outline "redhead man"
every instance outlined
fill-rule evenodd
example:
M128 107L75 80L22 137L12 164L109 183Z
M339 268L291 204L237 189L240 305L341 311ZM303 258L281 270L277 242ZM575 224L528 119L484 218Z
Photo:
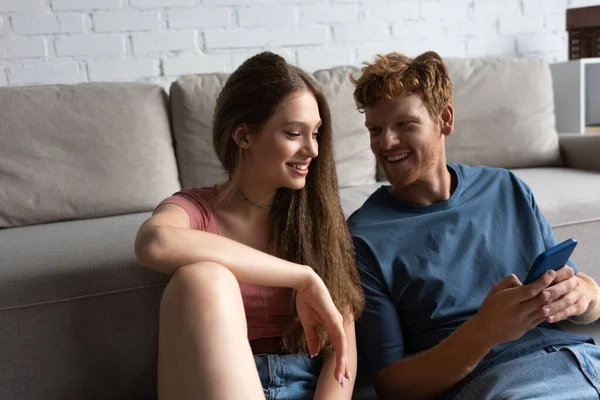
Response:
M354 95L358 108L365 113L365 124L370 132L371 148L391 185L379 188L349 220L367 307L357 325L359 357L370 372L379 397L385 399L407 398L482 399L503 398L598 399L600 384L596 370L600 371L600 351L591 338L561 330L555 323L568 318L582 324L599 319L598 285L571 262L557 271L549 271L530 284L522 285L532 258L559 242L538 207L530 188L508 170L480 166L473 167L446 163L445 143L453 132L454 118L451 83L445 63L436 52L427 52L413 59L396 52L379 57L363 68L361 76L353 80L356 86Z

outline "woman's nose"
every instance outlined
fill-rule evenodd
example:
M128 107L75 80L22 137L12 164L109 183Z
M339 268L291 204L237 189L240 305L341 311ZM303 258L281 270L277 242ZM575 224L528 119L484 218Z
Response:
M305 139L304 146L304 150L306 155L312 158L313 158L317 157L318 153L318 144L317 140L314 136L310 135L312 136L309 139Z

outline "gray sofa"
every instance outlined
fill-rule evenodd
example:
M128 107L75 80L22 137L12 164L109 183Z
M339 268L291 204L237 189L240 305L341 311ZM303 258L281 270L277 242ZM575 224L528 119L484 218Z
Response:
M211 118L216 96L228 75L183 76L171 86L169 97L160 86L116 83L12 88L0 88L0 328L0 399L147 399L156 397L157 318L161 293L168 278L141 267L135 260L132 243L138 227L159 201L182 187L210 185L223 177L210 143ZM492 59L488 60L449 60L456 113L456 132L447 142L449 161L510 168L531 186L539 204L560 239L572 236L580 241L573 258L583 270L600 281L600 136L557 136L555 128L551 75L548 66L535 60ZM363 115L355 111L348 74L357 68L339 67L314 73L330 100L334 122L336 160L345 215L351 214L384 179L369 149L368 134L363 126ZM364 399L374 397L362 376L354 397ZM574 327L566 327L600 337L597 326Z

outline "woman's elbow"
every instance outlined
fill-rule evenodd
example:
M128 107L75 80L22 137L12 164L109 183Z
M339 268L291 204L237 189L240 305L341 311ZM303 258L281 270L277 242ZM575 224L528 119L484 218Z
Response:
M136 258L143 266L153 269L158 270L156 267L162 257L164 245L162 237L161 227L144 223L139 229L135 239L134 249Z

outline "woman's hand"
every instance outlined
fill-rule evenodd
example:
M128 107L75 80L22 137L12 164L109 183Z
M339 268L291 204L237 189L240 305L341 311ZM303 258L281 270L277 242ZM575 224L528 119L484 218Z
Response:
M315 356L319 353L320 349L317 326L322 325L330 339L336 354L336 367L334 371L335 380L344 386L344 379L351 379L346 357L347 345L343 317L337 309L325 285L319 276L311 269L302 287L297 288L296 303L296 309L305 333L309 352L311 357Z

